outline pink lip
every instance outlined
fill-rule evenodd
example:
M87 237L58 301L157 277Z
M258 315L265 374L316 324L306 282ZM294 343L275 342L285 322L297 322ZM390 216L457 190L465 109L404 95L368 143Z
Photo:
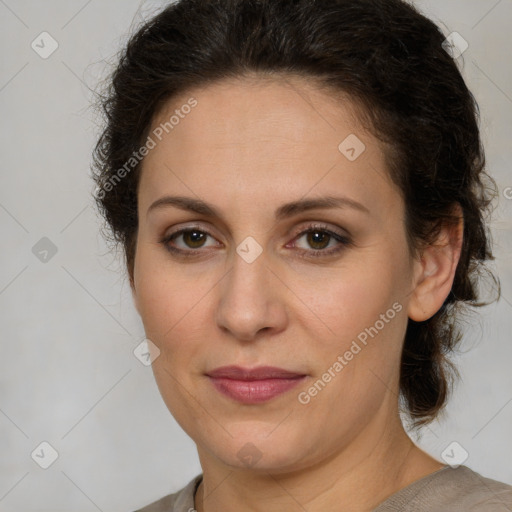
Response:
M217 390L227 396L239 402L247 404L254 404L264 402L289 390L294 387L305 378L304 374L289 371L279 368L266 366L252 369L247 369L236 366L228 366L226 367L221 367L207 373Z

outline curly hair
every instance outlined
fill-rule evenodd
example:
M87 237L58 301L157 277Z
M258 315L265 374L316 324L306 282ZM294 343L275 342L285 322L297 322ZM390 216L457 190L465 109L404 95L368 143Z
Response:
M298 76L332 92L348 95L359 107L361 118L371 132L385 144L389 173L405 201L405 226L410 253L417 256L447 222L455 222L453 207L460 204L464 223L462 250L451 291L439 311L425 322L408 321L401 359L400 400L415 429L434 420L444 407L458 372L449 357L461 339L460 317L462 307L484 305L479 299L478 283L484 269L499 289L499 280L485 267L485 261L493 259L486 217L495 196L495 181L485 172L485 157L480 138L478 105L468 89L453 57L448 52L442 30L413 6L401 0L181 0L170 5L139 28L124 47L99 103L106 125L94 149L92 172L97 187L94 197L108 229L110 240L123 248L127 270L132 282L138 222L137 202L140 162L133 158L146 141L152 121L166 101L193 88L229 78L239 78L253 74L271 77Z

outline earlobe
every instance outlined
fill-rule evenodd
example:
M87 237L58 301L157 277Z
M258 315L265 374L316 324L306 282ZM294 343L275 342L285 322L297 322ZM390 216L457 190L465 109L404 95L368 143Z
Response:
M458 218L457 222L445 222L436 240L422 251L420 259L415 261L415 267L413 289L408 308L408 316L413 320L419 322L428 320L440 309L451 290L458 262L459 262L463 238L463 220L461 208L457 205L453 214Z

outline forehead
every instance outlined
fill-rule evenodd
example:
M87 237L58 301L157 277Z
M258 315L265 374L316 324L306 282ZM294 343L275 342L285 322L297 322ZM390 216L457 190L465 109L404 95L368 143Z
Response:
M348 127L359 132L363 131L354 102L345 94L320 87L319 82L293 76L266 76L251 75L242 77L223 80L198 88L192 89L177 97L170 99L154 117L152 125L153 130L171 118L172 114L184 107L192 96L198 103L172 131L177 135L187 136L193 133L206 142L218 143L257 142L258 138L265 140L272 138L279 144L279 137L286 137L290 142L313 143L323 139L327 143L341 135L335 133Z
M200 197L215 192L219 198L228 199L258 190L268 198L286 191L290 197L302 197L321 182L323 189L339 185L354 193L375 181L375 172L386 182L385 156L379 142L364 129L358 117L356 105L345 95L330 93L307 81L293 77L276 78L251 78L226 80L191 90L168 101L153 119L150 134L155 140L156 144L143 161L140 191L145 195L141 200L145 203L159 194L167 187L172 191L191 192ZM346 149L362 152L355 161L347 158ZM160 133L161 141L156 137L153 133Z

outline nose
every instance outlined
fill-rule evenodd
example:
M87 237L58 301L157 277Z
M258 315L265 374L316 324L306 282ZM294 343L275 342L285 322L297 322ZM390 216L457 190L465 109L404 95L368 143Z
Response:
M268 259L264 251L257 259L249 263L237 254L234 255L232 267L220 284L218 289L219 297L216 315L217 324L221 330L228 332L236 339L244 341L255 340L263 334L267 336L283 331L286 327L288 320L287 310L285 302L287 288L277 275L268 265Z

